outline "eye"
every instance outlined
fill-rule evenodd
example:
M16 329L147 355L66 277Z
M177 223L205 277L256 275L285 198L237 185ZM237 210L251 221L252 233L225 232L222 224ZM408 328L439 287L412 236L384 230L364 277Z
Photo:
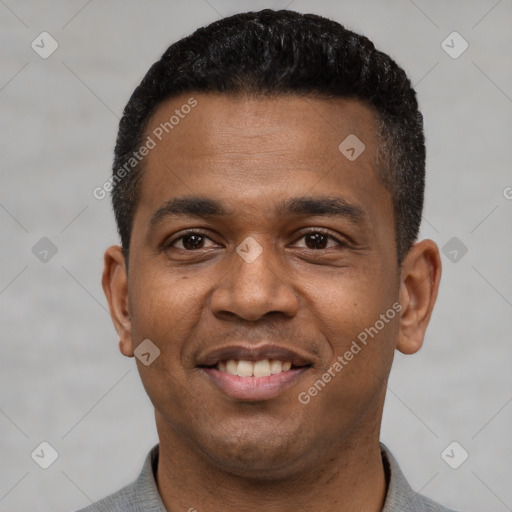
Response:
M176 239L166 245L167 248L174 247L181 250L192 251L197 249L201 249L212 246L205 246L204 243L207 239L208 240L212 241L203 233L199 231L194 231L192 230ZM176 246L180 241L182 246L182 247Z
M306 248L313 250L320 250L330 248L326 246L329 240L332 240L336 242L338 246L345 247L347 246L347 244L339 240L327 232L322 230L316 229L303 234L299 240L304 239L306 240Z
M216 244L201 231L190 230L185 234L166 244L166 248L176 248L181 250L190 251L211 247ZM303 234L298 240L305 239L306 249L317 250L327 249L334 246L327 246L330 240L335 242L335 246L346 247L347 244L339 240L329 233L319 229L315 229ZM212 245L205 245L206 240L212 241ZM178 247L180 243L182 247Z

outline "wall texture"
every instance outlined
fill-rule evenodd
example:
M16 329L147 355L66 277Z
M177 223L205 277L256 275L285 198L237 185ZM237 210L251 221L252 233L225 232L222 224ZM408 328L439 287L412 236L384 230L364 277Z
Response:
M0 101L1 105L0 270L0 511L62 512L77 509L121 487L137 476L147 451L157 440L151 404L140 383L134 360L121 357L100 284L103 250L117 240L109 199L97 200L91 192L108 178L119 117L128 98L151 63L175 40L224 15L266 7L283 8L326 15L371 38L406 69L416 87L425 119L428 153L426 208L420 238L433 238L443 249L444 270L439 298L423 349L414 357L397 354L390 380L381 437L397 457L413 488L443 503L465 511L512 511L511 464L512 388L510 331L512 326L511 220L512 204L511 145L512 125L512 5L510 0L434 1L419 0L283 1L216 0L156 1L109 0L28 1L0 0Z

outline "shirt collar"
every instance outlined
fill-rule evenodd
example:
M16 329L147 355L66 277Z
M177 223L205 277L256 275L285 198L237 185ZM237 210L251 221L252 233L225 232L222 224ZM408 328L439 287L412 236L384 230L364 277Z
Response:
M411 509L406 506L413 504L419 495L412 490L401 470L396 460L384 444L380 443L381 455L386 475L388 486L386 498L382 512L392 512Z
M151 512L167 512L165 507L161 499L156 483L156 474L158 465L159 451L159 444L156 444L149 452L145 460L142 470L135 483L135 498L141 506L140 510Z

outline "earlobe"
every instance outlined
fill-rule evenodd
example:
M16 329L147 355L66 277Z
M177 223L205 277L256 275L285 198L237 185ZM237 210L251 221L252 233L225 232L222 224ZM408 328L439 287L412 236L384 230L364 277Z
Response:
M441 261L437 245L431 240L424 240L415 244L403 260L401 271L400 300L402 307L398 339L396 349L405 354L412 354L417 352L423 344L426 329L429 323L438 292L441 274Z
M128 282L126 266L124 256L120 246L111 246L106 251L104 257L104 267L102 279L102 286L108 302L111 316L115 328L120 338L119 347L122 354L128 357L134 357L133 346L131 335L131 317L129 308L128 291Z

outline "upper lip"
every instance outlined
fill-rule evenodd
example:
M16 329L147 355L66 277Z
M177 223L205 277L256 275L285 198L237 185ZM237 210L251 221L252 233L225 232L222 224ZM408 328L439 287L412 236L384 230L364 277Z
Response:
M209 352L203 356L198 358L198 366L215 366L218 362L232 359L239 360L256 361L266 359L272 359L291 362L293 366L309 366L313 364L312 359L307 356L299 354L297 351L276 345L267 344L257 346L237 345L232 345L216 349Z

